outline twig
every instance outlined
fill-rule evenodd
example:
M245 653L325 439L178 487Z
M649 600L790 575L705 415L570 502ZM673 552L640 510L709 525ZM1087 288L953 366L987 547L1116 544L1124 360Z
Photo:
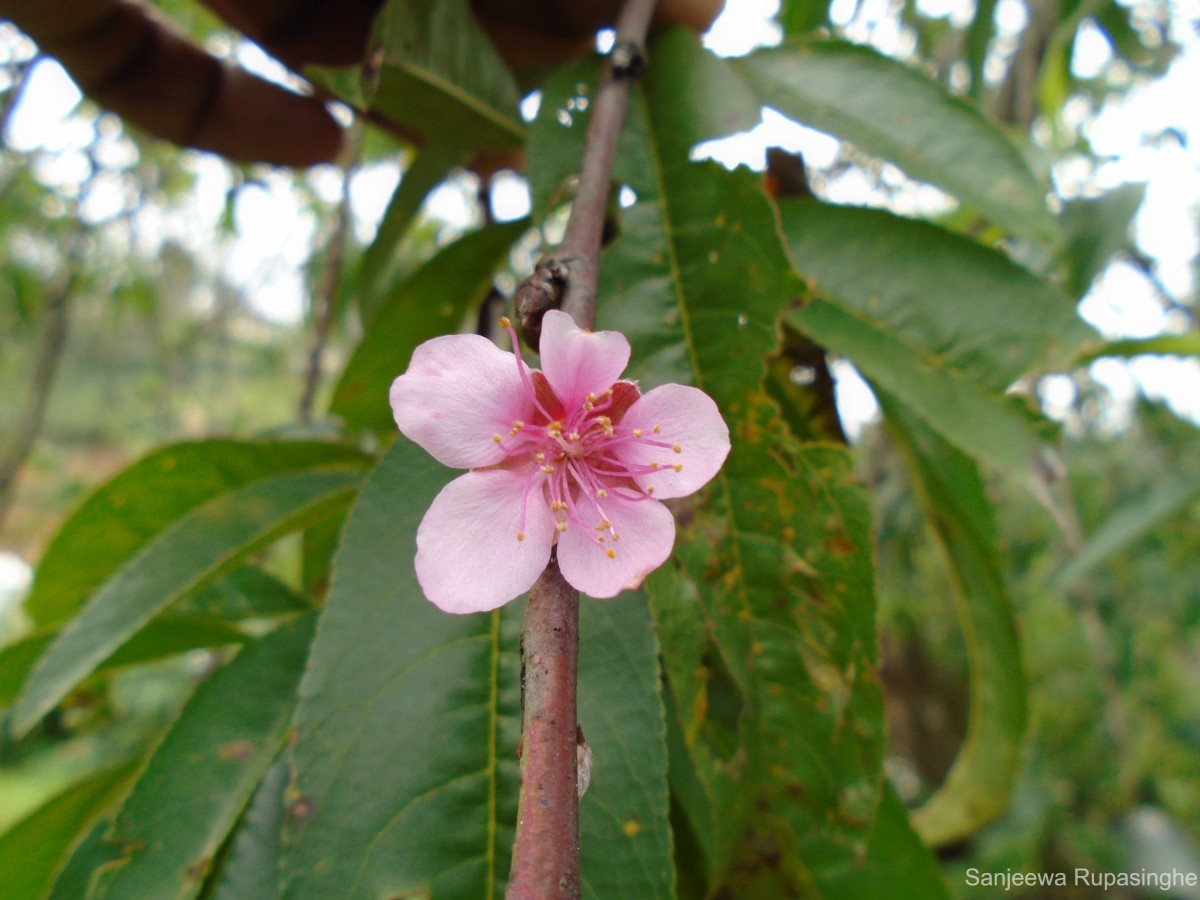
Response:
M297 407L297 417L305 425L311 421L313 408L322 370L322 361L337 314L339 290L344 264L344 259L352 218L350 191L361 139L361 123L350 139L354 148L343 168L342 192L335 226L330 239L318 288L314 296L314 316L315 324L313 344L310 350L300 398Z
M13 439L0 467L0 525L6 517L13 499L16 479L43 428L47 406L66 342L68 326L68 304L77 282L76 275L72 272L64 276L57 290L53 290L44 302L43 313L46 323L29 382L23 414L15 429Z
M616 39L602 83L594 100L581 163L578 183L563 240L553 256L540 262L533 275L518 291L516 311L527 343L537 349L541 317L550 308L558 307L570 314L581 328L594 328L597 270L615 151L628 106L631 82L645 69L643 44L654 6L654 0L628 0L617 22Z
M579 593L564 580L553 556L550 565L531 589L522 626L522 778L508 900L580 897L576 711ZM541 310L529 316L517 297L522 329L532 347L537 347L541 318L560 296L530 295L545 285L561 296L561 307L584 329L595 326L595 288L613 158L629 100L630 83L645 67L642 47L656 0L627 0L617 22L616 42L595 100L580 167L579 182L563 241L554 259L541 264L519 293Z

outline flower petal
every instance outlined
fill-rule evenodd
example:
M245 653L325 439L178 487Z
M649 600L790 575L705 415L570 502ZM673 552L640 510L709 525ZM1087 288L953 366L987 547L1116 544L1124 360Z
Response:
M438 494L417 530L416 576L427 598L441 609L454 614L493 610L528 590L547 565L556 525L542 494L542 480L539 476L526 496L531 476L509 468L468 472L452 481ZM518 540L517 533L523 528L524 540Z
M673 516L667 508L653 499L626 499L610 494L604 501L604 514L613 526L611 530L589 530L572 523L558 539L558 561L563 577L574 587L594 598L610 598L624 590L637 588L646 575L662 564L670 554L674 542L675 526ZM609 549L615 555L608 557Z
M407 372L393 381L389 396L395 419L401 431L443 464L459 468L475 468L502 462L508 455L493 435L507 436L515 420L530 421L534 408L532 397L522 384L515 357L479 335L449 335L431 339L416 348Z
M639 429L642 437L622 444L617 454L627 464L645 465L658 464L657 472L635 477L636 482L644 488L654 487L653 495L660 499L687 496L706 484L719 470L730 450L729 431L714 401L697 388L675 384L666 384L647 392L630 407L619 425L622 435ZM676 464L682 468L677 472L673 469Z
M581 330L568 315L558 310L550 310L543 317L539 350L544 374L569 415L586 399L589 393L599 394L613 385L619 378L630 358L630 346L624 335L613 331L590 332Z

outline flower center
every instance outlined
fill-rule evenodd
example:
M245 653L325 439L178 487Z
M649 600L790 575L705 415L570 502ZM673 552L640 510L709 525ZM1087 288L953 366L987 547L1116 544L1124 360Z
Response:
M643 489L635 479L668 466L680 472L682 447L658 439L662 426L655 424L649 435L637 428L624 428L613 422L614 389L610 387L599 394L590 394L578 407L559 418L553 417L543 404L519 354L515 331L506 317L501 323L509 332L523 387L532 399L540 422L514 421L506 437L497 433L492 437L513 459L533 459L523 498L518 540L523 540L529 502L546 501L555 518L557 531L561 534L573 526L583 528L610 559L615 559L620 536L607 511L614 498L629 501L646 501L654 492L652 485ZM664 458L644 464L627 461L621 451L635 444L654 447Z

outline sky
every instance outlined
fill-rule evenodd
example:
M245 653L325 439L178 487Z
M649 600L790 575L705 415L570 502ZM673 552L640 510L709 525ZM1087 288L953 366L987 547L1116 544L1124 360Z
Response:
M1165 77L1109 105L1087 129L1087 136L1104 162L1094 169L1078 161L1065 160L1052 174L1059 194L1091 196L1125 183L1145 183L1146 197L1133 228L1139 248L1154 261L1160 284L1176 298L1193 294L1200 214L1200 105L1195 98L1200 79L1199 0L1171 0L1182 51ZM144 233L176 239L205 257L211 273L243 287L263 317L285 323L297 321L305 311L301 269L316 233L317 221L303 209L285 174L268 172L258 188L241 191L235 214L241 238L226 252L215 251L211 237L223 210L229 175L220 161L201 153L190 156L198 181L192 204L170 217L148 209ZM56 63L39 64L10 123L8 142L18 150L60 150L37 173L45 183L78 181L86 161L78 150L92 138L86 124L71 114L81 95ZM1144 356L1129 362L1102 360L1092 364L1091 375L1111 392L1110 427L1119 431L1139 390L1165 400L1179 413L1200 423L1200 363L1194 360ZM1080 306L1080 313L1107 338L1142 337L1180 329L1187 323L1168 313L1143 273L1120 261L1106 271ZM801 152L812 166L830 165L838 153L838 141L765 109L761 125L750 132L697 147L693 155L761 170L768 145ZM780 28L771 20L779 0L731 0L704 42L720 55L736 56L781 40ZM904 54L904 34L885 14L890 0L834 0L830 15L854 40L869 42L888 53ZM370 240L400 174L396 165L377 165L360 171L350 186L357 238ZM466 177L440 188L428 201L427 212L451 224L452 232L467 227L475 215L472 181ZM848 362L835 362L840 404L854 432L875 414L874 398ZM1111 50L1098 32L1084 31L1076 44L1072 64L1078 75L1096 74L1112 64ZM502 219L526 214L530 199L522 178L508 174L493 185L493 204ZM827 199L839 203L880 204L884 200L863 176L852 173L830 184ZM913 183L900 194L901 213L929 215L944 211L950 201L933 187ZM123 202L117 179L99 185L83 208L83 216L102 221ZM1066 415L1077 388L1069 377L1042 381L1042 398L1048 413ZM971 16L972 0L918 0L922 12L961 24ZM287 76L282 67L247 42L235 50L240 64L279 81ZM996 18L1001 40L1015 36L1025 22L1022 0L998 0ZM313 187L331 202L340 195L340 172L328 166L313 171ZM23 584L22 569L0 552L0 614L5 590ZM100 146L115 162L136 151L118 134ZM16 40L10 27L0 24L0 54ZM1149 139L1169 126L1181 139L1155 142ZM528 119L536 111L536 98L528 98L522 109Z

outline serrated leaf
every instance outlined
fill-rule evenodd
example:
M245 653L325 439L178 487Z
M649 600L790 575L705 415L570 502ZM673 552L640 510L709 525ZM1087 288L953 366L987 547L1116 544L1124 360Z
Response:
M233 493L220 495L193 510L143 548L139 554L115 574L93 595L82 611L57 636L35 668L13 712L12 728L18 733L26 731L68 691L163 608L219 578L251 553L287 532L306 526L348 502L358 484L358 473L333 469L283 474L255 482Z
M937 359L940 366L962 373L995 391L1002 391L1030 370L1069 366L1077 348L1095 336L1095 332L1080 319L1071 300L1058 289L1019 266L1002 253L932 225L903 218L881 210L831 205L812 200L780 200L780 215L788 248L797 269L823 297L883 326L912 348Z
M1037 181L1007 137L979 112L924 75L865 46L831 41L793 42L755 52L737 62L737 69L759 92L762 102L801 122L847 140L865 152L893 162L912 178L935 184L1010 231L1049 244L1055 242L1056 225L1045 204L1046 187Z
M290 615L310 609L310 604L285 584L256 566L247 566L235 570L209 587L182 601L170 611L174 615L225 622L238 622L246 619L265 618Z
M126 765L96 774L63 792L7 831L0 839L0 895L7 900L39 900L49 892L57 873L69 856L74 845L78 843L100 815L117 800L134 772L134 766Z
M363 253L356 276L355 291L362 320L369 327L379 309L387 300L387 288L392 279L398 248L427 196L449 173L459 161L457 153L437 146L421 150L404 170L373 240Z
M885 781L882 795L870 833L868 848L864 859L823 874L820 885L824 894L837 900L877 900L883 896L894 900L948 900L951 895L934 857L910 824L908 811L890 784Z
M78 900L91 897L91 885L102 870L112 863L116 850L104 839L112 823L101 821L96 824L76 848L57 877L47 900Z
M943 364L942 360L913 347L884 325L844 306L819 298L789 316L789 321L829 350L851 359L867 379L894 395L923 418L925 422L967 454L984 461L1028 488L1036 483L1032 465L1041 448L1027 415L996 395Z
M248 639L244 633L221 623L184 617L165 616L152 621L95 667L98 672L165 658L193 649L243 643ZM16 699L30 672L59 632L49 631L29 636L6 647L0 653L0 707L7 706Z
M296 687L311 642L315 616L308 616L283 625L246 648L199 687L148 762L120 811L106 841L117 848L118 858L96 878L92 897L122 899L136 897L146 900L196 897L215 856L283 742L294 701Z
M487 295L492 275L512 245L528 226L527 219L485 227L465 236L442 250L401 285L379 309L369 329L351 357L335 389L329 410L352 427L391 433L395 427L388 401L388 390L393 380L406 369L412 352L422 341L456 330L469 309L481 304Z
M1064 240L1060 256L1066 271L1065 286L1074 298L1082 298L1090 288L1094 280L1119 251L1131 249L1130 230L1135 216L1145 196L1146 184L1125 184L1097 198L1081 198L1065 204L1061 216Z
M295 721L294 776L282 867L283 897L372 898L425 890L436 896L500 896L513 834L517 771L515 751L519 726L514 615L447 616L423 598L412 567L416 529L427 507L452 474L403 438L391 448L363 488L348 521L336 562L332 589L302 687Z
M666 669L689 760L711 804L711 815L692 824L716 884L748 897L815 890L815 871L841 865L863 851L874 814L882 759L882 700L874 676L875 640L869 511L844 449L826 446L800 447L789 437L773 404L760 394L765 358L778 344L776 320L788 303L805 294L781 246L774 216L753 173L687 161L696 137L678 87L694 69L697 47L680 42L655 51L655 66L633 102L646 108L628 127L642 128L643 156L653 162L638 203L626 216L622 236L609 248L602 263L600 325L625 330L634 346L634 374L650 384L668 380L695 383L714 396L731 427L733 449L724 469L701 499L688 503L676 547L677 564L659 570L646 581L661 638ZM683 814L695 817L705 804L693 801Z
M650 49L659 78L671 80L663 89L677 91L681 110L686 110L684 130L695 143L754 128L762 118L754 94L725 60L699 49L697 36L686 29L676 28L657 35ZM566 186L567 179L577 174L585 136L603 64L601 57L588 57L560 70L544 84L538 113L530 128L529 144L538 151L530 155L527 168L535 217L543 217L557 204L571 198ZM635 104L629 109L627 124L619 137L612 170L613 183L630 186L638 194L655 189L652 177L653 163L644 140L644 111ZM672 60L684 57L688 58L687 70L676 80L672 74Z
M664 713L659 688L658 645L644 594L624 593L610 602L581 598L578 719L594 757L591 787L579 803L582 897L603 900L614 897L669 898L675 897L668 809Z
M409 128L432 143L476 149L519 148L525 135L518 107L519 95L514 79L474 17L467 0L396 0L388 4L376 24L374 43L381 45L381 59L370 109Z
M877 391L891 436L904 457L912 484L946 562L970 663L970 715L966 739L942 787L914 814L914 822L923 839L936 846L965 838L1004 811L1015 779L1028 715L1028 701L1014 609L1003 576L998 532L977 466L884 391Z
M1194 473L1175 474L1147 494L1123 505L1111 513L1087 539L1077 555L1062 570L1056 578L1057 585L1068 589L1081 577L1131 547L1144 536L1178 516L1200 499L1200 476Z
M1077 360L1078 364L1084 365L1104 357L1128 358L1145 355L1200 356L1200 334L1193 332L1182 334L1171 334L1141 339L1125 339L1108 342L1095 347L1080 355Z
M289 471L330 465L363 466L368 458L356 448L324 442L206 440L172 445L152 452L100 487L68 518L44 552L25 609L39 627L53 626L69 618L91 593L154 538L206 502L261 479Z
M289 777L289 765L282 759L272 764L256 790L232 838L228 856L209 900L271 900L279 896L279 866L281 850L281 836L285 815L285 792Z

